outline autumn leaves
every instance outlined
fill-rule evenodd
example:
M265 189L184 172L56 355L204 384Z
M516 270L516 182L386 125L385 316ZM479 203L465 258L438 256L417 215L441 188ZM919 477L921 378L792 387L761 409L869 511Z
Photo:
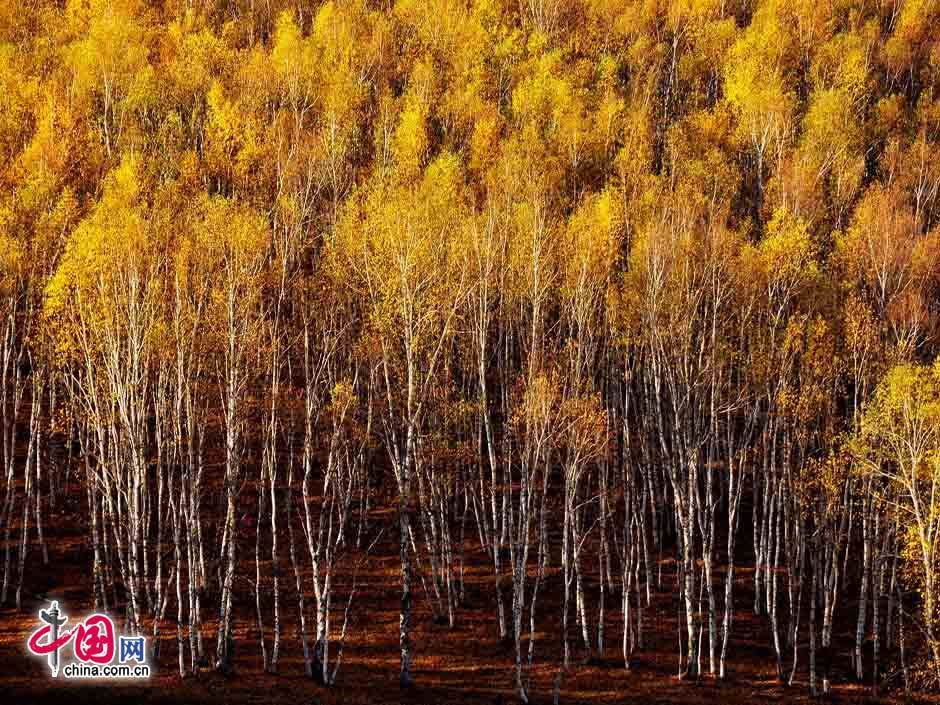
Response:
M327 684L336 680L355 591L333 579L386 530L395 537L400 565L400 683L412 683L414 603L421 596L441 623L460 620L466 562L478 548L492 580L494 635L513 641L508 685L524 700L538 687L536 659L559 657L558 689L581 655L603 652L616 631L625 668L642 645L655 590L679 594L678 675L724 677L733 662L739 567L753 564L754 609L768 633L779 678L817 688L817 650L832 650L839 611L854 605L856 677L879 683L887 658L904 664L915 613L936 653L934 365L940 283L937 8L930 2L867 3L586 0L212 3L75 1L0 10L0 275L5 564L4 595L23 583L25 557L43 538L43 515L68 476L86 505L96 601L124 607L137 631L175 628L179 673L234 668L235 623L250 619L264 669L273 671L290 640L283 616L298 613L305 670ZM377 486L392 488L394 520L372 521ZM561 603L560 626L543 642L547 592ZM254 593L254 614L241 613L236 593L245 585ZM663 582L661 558L676 557L676 582ZM27 428L26 462L13 446L20 427ZM73 452L47 463L52 438ZM218 515L202 507L209 492L222 497ZM239 520L251 513L253 533L243 537Z

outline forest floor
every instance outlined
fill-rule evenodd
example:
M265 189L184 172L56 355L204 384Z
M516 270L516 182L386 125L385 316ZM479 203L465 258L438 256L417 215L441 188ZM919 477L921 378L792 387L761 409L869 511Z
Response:
M466 548L466 601L457 612L455 628L434 623L430 602L417 580L418 595L413 622L415 686L403 692L398 685L398 623L399 597L397 545L387 530L358 574L358 589L337 684L327 689L304 677L296 604L286 545L282 551L286 568L282 585L283 633L278 674L263 673L251 583L242 582L236 607L236 673L226 677L206 669L197 677L179 678L174 623L167 619L161 631L161 654L150 678L139 683L70 681L51 677L45 659L27 653L26 637L38 626L37 611L56 598L68 616L92 612L90 562L83 536L78 505L59 508L48 520L50 564L44 567L34 551L27 572L22 610L0 608L0 705L55 702L65 705L84 703L297 703L307 705L392 703L429 705L519 703L512 687L513 644L497 637L491 570L468 525ZM753 615L750 571L738 570L735 619L728 662L729 676L723 682L706 675L697 680L677 679L678 611L673 562L663 561L662 589L654 593L652 606L644 612L644 648L635 653L628 671L622 662L620 601L618 595L607 596L606 654L586 661L576 647L576 659L561 683L560 703L689 703L739 703L816 702L808 696L806 644L801 644L796 684L787 688L776 681L772 643L766 618ZM537 611L541 631L537 635L531 702L537 705L551 703L554 680L560 663L560 579L554 574L542 590ZM845 645L833 666L833 693L822 702L852 703L875 702L868 687L852 682L849 659L850 629L836 635ZM253 532L240 525L243 575L254 575ZM343 603L355 561L350 559L338 576L339 603ZM904 702L901 693L889 693L877 702ZM388 515L373 515L375 525L392 525ZM265 606L270 653L271 602ZM596 585L590 585L590 605L596 610ZM209 623L208 653L215 651ZM572 643L580 646L576 628L572 628ZM789 674L790 648L784 663Z

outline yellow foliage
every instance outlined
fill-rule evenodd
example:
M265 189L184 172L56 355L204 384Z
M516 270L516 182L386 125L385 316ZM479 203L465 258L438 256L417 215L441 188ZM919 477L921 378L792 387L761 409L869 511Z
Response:
M889 66L896 70L908 68L922 57L933 35L931 34L940 19L940 7L932 0L908 0L900 6L893 33L885 45L885 53Z
M762 151L770 141L788 131L794 102L787 75L789 57L787 53L793 46L786 29L768 4L759 6L751 24L730 50L725 69L725 95L738 117L739 128L743 138L751 142L755 149Z
M155 269L159 267L148 222L140 203L141 191L138 161L128 156L107 177L101 199L90 215L80 222L68 238L63 255L45 290L44 312L47 318L58 323L53 328L59 351L70 353L84 338L83 331L99 329L103 332L125 325L122 310L139 297L148 297L148 283Z
M7 297L12 295L16 288L18 275L23 263L24 253L21 244L8 233L0 228L0 297Z
M420 92L414 91L407 95L393 138L393 148L397 163L403 178L412 178L420 173L428 154L429 144L427 121L428 117L428 106Z
M844 275L846 284L863 294L872 302L876 313L881 318L891 318L892 309L913 294L929 298L940 282L937 274L940 261L940 233L933 231L921 236L916 226L914 213L897 188L887 188L874 184L868 189L857 207L850 228L836 240L836 261ZM908 335L901 331L909 325L899 321L902 329L896 329L901 339ZM922 327L923 321L913 321L914 328Z
M583 132L585 127L583 102L576 87L566 78L562 69L562 55L558 52L550 52L532 60L528 75L521 79L512 94L511 104L513 116L518 126L520 143L526 159L545 163L539 167L549 173L551 161L566 161L576 163L586 140Z
M565 239L563 260L565 269L561 285L561 294L567 299L586 294L602 297L616 266L619 254L622 223L621 203L609 189L601 193L586 198L572 217L567 227L563 232Z
M470 222L460 162L453 154L443 154L435 159L424 171L417 183L380 180L353 196L342 214L331 249L335 275L343 278L346 284L355 286L370 300L372 325L394 340L404 336L408 345L418 351L442 329L455 298L461 296L464 258L461 248L464 229Z
M103 103L104 113L102 127L103 139L109 150L116 146L123 123L121 113L127 107L135 107L146 103L152 90L153 73L148 61L147 28L139 19L142 10L140 0L91 0L87 5L79 0L71 0L68 11L87 16L87 26L81 38L69 45L66 51L66 59L73 72L73 87L79 97L88 100L96 95ZM87 7L87 14L76 8L80 5Z
M816 259L816 249L805 223L800 219L785 211L779 209L768 224L766 237L758 245L772 305L780 305L798 292L800 288L819 276Z

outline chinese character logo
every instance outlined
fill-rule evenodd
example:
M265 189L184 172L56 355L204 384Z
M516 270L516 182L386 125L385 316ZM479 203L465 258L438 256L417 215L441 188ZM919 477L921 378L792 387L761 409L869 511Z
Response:
M138 663L143 663L145 659L144 652L144 637L129 637L121 636L119 640L120 644L120 652L119 661L122 663L132 660Z
M72 630L67 630L60 634L59 630L67 621L66 615L60 615L57 602L53 600L49 610L39 610L40 621L46 623L31 635L28 641L28 648L35 655L48 655L48 661L53 677L57 676L59 668L59 649L67 643L72 637Z
M38 611L42 625L31 634L27 642L28 650L35 655L46 656L52 676L57 678L60 668L60 651L71 641L74 656L80 666L71 663L65 670L66 678L77 672L81 676L97 675L128 675L126 666L122 672L114 673L116 667L110 667L115 656L116 638L114 621L105 614L93 614L70 629L62 629L68 621L67 617L59 611L58 602L52 601L49 608ZM117 641L120 647L119 663L124 664L132 661L142 665L145 661L145 637L120 636ZM96 667L109 667L97 672ZM148 673L150 668L144 667Z
M75 639L73 646L75 656L83 663L107 664L112 661L115 649L114 625L111 619L104 615L97 614L90 617L76 627Z

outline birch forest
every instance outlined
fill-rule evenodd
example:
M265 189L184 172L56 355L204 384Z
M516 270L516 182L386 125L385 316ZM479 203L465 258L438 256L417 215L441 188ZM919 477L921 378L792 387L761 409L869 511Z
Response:
M253 678L259 692L302 687L327 702L344 702L377 658L367 702L411 702L433 679L443 644L464 650L465 677L491 689L481 702L631 702L631 682L649 678L682 694L755 680L787 699L926 696L940 687L940 2L926 0L9 0L0 7L0 626L24 635L48 598L112 614L124 633L143 635L162 687ZM4 670L20 668L19 636ZM477 652L494 666L473 676Z

